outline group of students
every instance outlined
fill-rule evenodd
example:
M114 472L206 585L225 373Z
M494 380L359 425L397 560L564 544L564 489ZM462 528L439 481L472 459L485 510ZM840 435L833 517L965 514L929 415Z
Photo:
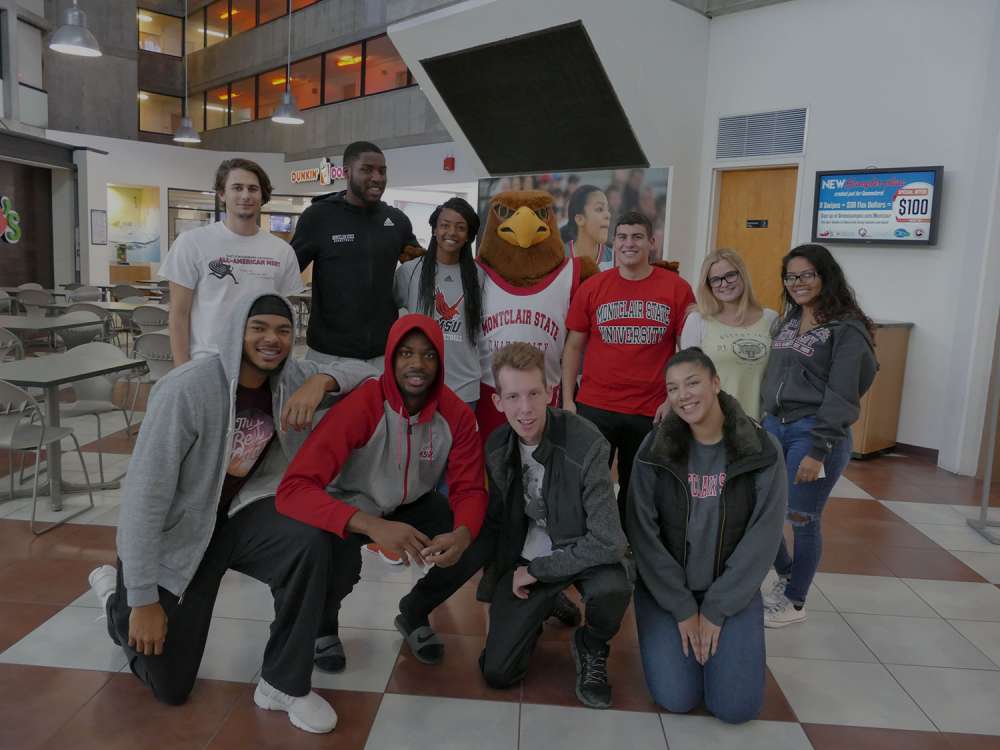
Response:
M344 152L347 190L317 199L301 218L290 248L253 225L271 189L266 174L251 162L225 162L215 182L227 214L224 222L180 235L162 268L172 290L171 331L178 366L155 386L137 439L122 496L117 565L96 568L89 579L108 616L108 635L126 651L131 669L163 703L183 703L194 686L222 576L230 568L269 584L276 609L254 698L261 708L285 711L294 725L310 732L330 732L338 721L334 709L311 689L312 670L344 671L348 656L338 633L341 604L360 579L362 546L369 544L427 571L400 602L395 624L414 658L431 665L444 661L444 644L430 625L431 612L482 569L477 598L490 603L489 629L479 665L486 683L500 689L520 682L548 617L576 627L570 642L579 701L597 709L612 705L607 659L633 594L643 667L651 695L666 709L685 713L702 704L727 723L748 721L762 709L765 675L764 628L805 620L805 599L819 560L821 510L850 454L850 426L877 367L868 321L831 254L819 245L799 246L782 260L783 315L760 308L739 255L722 250L706 258L695 292L677 274L649 263L653 229L641 214L625 214L614 229L614 266L583 283L571 301L561 383L551 381L542 352L527 343L510 343L488 358L492 405L505 421L489 435L480 435L473 412L480 396L482 272L471 254L480 219L466 201L450 199L431 216L433 236L426 254L397 266L398 257L417 245L405 215L380 200L386 184L386 160L376 145L362 142ZM313 299L305 359L292 358L296 314L285 297L302 287L291 271L313 264ZM796 542L790 556L781 534L787 510ZM572 586L582 596L584 616L563 592ZM762 595L760 588L772 565L778 582ZM619 489L616 503L612 466L616 455ZM562 408L551 405L560 385Z

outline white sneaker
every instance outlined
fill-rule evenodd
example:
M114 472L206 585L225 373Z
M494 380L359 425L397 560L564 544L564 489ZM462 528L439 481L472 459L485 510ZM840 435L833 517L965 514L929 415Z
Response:
M88 577L88 582L98 601L101 607L102 613L106 611L106 604L109 597L115 592L117 583L117 572L115 568L109 565L103 565L91 571Z
M779 603L784 596L785 589L791 577L778 576L769 588L763 592L763 602L765 607L772 607Z
M255 704L262 709L283 711L288 714L290 722L298 728L311 733L328 733L334 729L338 720L337 714L327 701L313 691L302 697L293 697L279 691L261 678L255 690L254 697Z
M792 602L782 594L781 600L774 604L765 608L764 617L764 626L770 628L781 628L796 623L805 621L807 617L806 611L803 605L800 609L796 609Z

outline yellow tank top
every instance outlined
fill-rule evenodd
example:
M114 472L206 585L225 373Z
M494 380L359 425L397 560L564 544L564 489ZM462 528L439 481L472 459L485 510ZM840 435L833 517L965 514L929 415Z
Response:
M770 326L774 315L763 314L757 322L747 327L735 327L726 325L714 319L706 319L702 344L703 351L710 356L716 366L720 377L722 390L736 398L747 415L756 420L761 419L760 388L771 349Z

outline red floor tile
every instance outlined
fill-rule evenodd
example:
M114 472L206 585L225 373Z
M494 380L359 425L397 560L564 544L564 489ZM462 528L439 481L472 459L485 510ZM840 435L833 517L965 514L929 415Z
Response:
M471 636L485 636L487 630L488 616L488 604L477 601L475 597L476 589L474 585L467 584L461 588L445 602L434 610L429 617L430 626L439 634L449 634Z
M48 668L22 665L0 664L0 732L0 747L21 750L38 747L53 735L83 707L109 680L110 674L95 671ZM76 747L76 743L71 741L64 747Z
M942 734L947 741L949 750L997 750L1000 746L1000 737L993 736L949 733Z
M935 550L894 547L875 547L874 555L897 577L938 580L984 582L984 578L963 563L946 550L939 547Z
M853 544L828 542L824 540L822 556L818 569L820 572L880 576L892 576L891 571L874 553L870 546L866 544Z
M110 527L68 523L40 536L33 535L28 521L21 521L0 519L0 565L9 560L46 558L51 559L89 560L97 564L114 562L116 528Z
M105 436L100 440L96 440L81 446L81 451L88 452L130 455L133 450L135 437L138 431L137 425L129 431L123 430L117 431Z
M29 560L8 560L0 569L0 602L34 603L38 604L67 605L90 588L86 577L95 566L93 562L84 560L46 559L31 559Z
M943 735L933 732L929 732L813 724L803 724L803 729L815 750L954 750Z
M249 691L239 699L219 732L207 747L211 750L297 750L302 749L363 750L382 699L381 693L317 690L319 694L331 703L338 715L338 726L329 734L311 734L293 727L284 713L259 709L254 705Z
M5 650L31 632L62 609L60 605L35 604L0 602L0 652Z

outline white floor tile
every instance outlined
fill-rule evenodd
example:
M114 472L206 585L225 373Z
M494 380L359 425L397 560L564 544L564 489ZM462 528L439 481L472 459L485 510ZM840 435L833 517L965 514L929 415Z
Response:
M966 517L949 505L888 500L880 500L882 504L904 520L912 524L933 524L957 526L966 526Z
M845 618L854 630L883 663L892 664L981 669L995 669L996 665L981 651L946 621L939 619L898 617L877 615L846 614Z
M897 578L826 573L817 573L814 584L821 589L827 598L838 611L859 613L922 617L935 617L935 611L930 607L908 587Z
M979 518L981 514L981 507L978 503L974 505L960 505L956 504L950 506L957 512L966 518ZM1000 522L1000 508L995 507L991 507L987 515L987 519L993 521Z
M519 706L514 703L449 699L393 694L386 694L383 698L365 746L367 750L467 750L472 745L478 750L513 750L517 747Z
M832 612L836 611L834 607L820 589L818 585L814 582L809 591L807 605L809 612L817 611L828 612ZM765 592L769 590L777 575L772 568L768 573L761 587L761 591Z
M979 552L951 550L951 554L991 583L1000 584L1000 546L996 552Z
M1000 666L1000 623L995 622L956 620L948 620L958 631L997 665Z
M339 616L339 626L358 628L375 628L395 631L394 620L398 612L398 601L411 590L412 585L406 584L378 582L362 580L355 587L352 593L343 600Z
M873 662L877 660L839 613L833 612L809 611L805 622L778 629L765 629L767 652L769 656L793 657L807 659L825 659L858 662Z
M384 691L395 665L403 641L398 633L374 629L357 629L341 627L339 633L345 648L347 667L342 674L328 674L315 669L312 680L313 687L346 690L354 690L376 692ZM447 679L447 675L442 675L442 679Z
M267 585L243 574L230 570L223 577L213 613L215 617L258 620L269 623L274 619L273 595Z
M124 652L109 639L105 618L98 619L100 612L96 607L78 607L68 606L5 651L0 656L0 662L53 667L99 670L113 672L119 671L127 662Z
M800 722L933 731L933 725L882 664L875 664L769 657L768 665Z
M215 679L249 683L260 670L269 633L269 623L261 621L233 619L214 617L212 623L198 677L208 679Z
M546 705L524 704L521 708L519 750L576 750L587 747L601 748L622 747L650 749L660 748L667 750L663 729L656 714L610 710L598 711L581 707L566 707Z
M1000 713L997 709L1000 692L1000 672L959 669L948 669L911 666L889 666L890 671L941 731L980 734L1000 735Z
M831 497L845 499L857 499L874 500L875 498L860 487L855 483L843 476L841 476L835 484L830 494Z
M62 510L58 512L51 511L51 499L46 495L39 496L35 517L37 522L47 523L64 519L76 512L89 506L89 499L87 495L73 494L75 495L64 495L62 499ZM112 506L98 505L98 498L95 492L94 507L72 520L72 523L88 523L108 512ZM6 520L30 520L32 515L32 504L30 500L6 516Z
M907 579L903 580L911 588L943 617L950 619L958 619L1000 621L1000 589L990 583L984 583Z
M928 524L912 524L919 530L935 542L950 551L964 551L990 553L1000 556L1000 546L992 544L975 530L964 523L957 526L948 526Z
M670 750L703 750L707 748L714 750L811 750L812 746L808 740L800 724L793 722L757 721L735 726L724 723L712 717L665 714L660 716Z

